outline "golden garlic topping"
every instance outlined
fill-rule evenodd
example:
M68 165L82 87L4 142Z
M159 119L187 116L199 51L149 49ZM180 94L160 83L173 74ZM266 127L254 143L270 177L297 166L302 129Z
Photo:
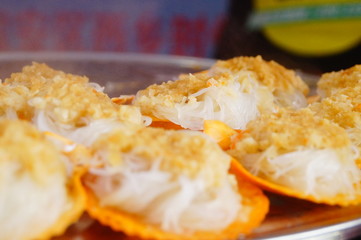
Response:
M44 64L34 63L32 65L24 67L22 72L12 74L10 78L5 79L5 84L13 86L24 86L28 88L30 92L30 96L29 105L38 110L43 110L51 112L51 117L58 122L65 124L71 124L75 126L82 126L86 124L89 119L113 118L123 121L138 123L142 122L140 112L138 108L133 106L115 104L111 100L100 88L97 84L89 83L88 78L70 74L55 70Z
M325 73L323 74L317 84L319 93L322 97L326 97L331 95L340 89L348 87L352 88L353 87L360 86L361 84L361 65L356 65L347 69L333 72Z
M303 82L301 78L295 74L294 70L287 69L281 65L274 61L266 61L260 56L255 57L237 57L227 60L223 61L219 61L211 68L211 72L215 71L215 75L220 70L222 73L222 68L229 70L233 75L240 71L245 70L252 72L257 76L256 79L263 84L269 87L273 91L279 91L292 92L296 90L301 91L304 95L308 95L309 89L305 82Z
M47 183L48 177L55 173L60 173L66 176L66 171L64 162L61 160L60 153L52 143L32 125L24 121L16 120L0 120L0 166L8 162L19 162L19 169L17 172L19 176L25 173L29 174L39 183L43 184Z
M0 117L6 117L11 118L11 117L23 119L30 119L33 114L32 111L27 104L27 100L29 99L29 91L27 87L21 86L8 86L10 85L0 83Z
M148 163L148 167L152 166L155 161L159 161L159 170L171 173L175 176L180 176L184 175L192 179L200 176L210 185L216 185L224 180L228 174L231 158L220 149L217 144L200 133L169 130L148 127L146 128L141 128L136 131L130 131L119 129L100 138L92 147L92 152L105 154L111 165L121 165L124 160L124 155L130 154L136 158L139 158Z
M242 140L235 144L235 149L237 154L254 153L262 152L273 146L277 151L277 155L299 150L303 145L303 147L319 149L330 148L341 148L350 145L350 141L344 129L328 120L318 117L316 117L312 111L308 109L303 109L298 111L290 111L282 110L277 113L261 115L258 119L252 121L248 124ZM234 150L230 150L230 152L234 152Z
M334 93L330 96L322 99L321 102L315 102L308 107L313 111L314 111L316 115L334 122L346 130L352 143L361 149L361 94L360 96L361 88L361 84L353 87L347 87L340 89ZM360 159L358 159L358 163L360 166Z
M308 107L313 111L319 116L333 121L338 124L342 127L347 129L357 127L361 128L361 94L360 96L361 88L361 84L360 86L350 87L346 87L341 89L332 95L321 100L321 102L315 102Z

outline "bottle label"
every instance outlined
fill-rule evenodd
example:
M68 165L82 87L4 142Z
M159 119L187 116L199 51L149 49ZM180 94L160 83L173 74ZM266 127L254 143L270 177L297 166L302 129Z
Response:
M342 52L360 43L361 39L361 7L361 1L333 0L298 0L254 0L254 13L249 17L248 26L251 29L261 29L267 38L276 45L286 50L299 55L312 56L323 56L330 55Z

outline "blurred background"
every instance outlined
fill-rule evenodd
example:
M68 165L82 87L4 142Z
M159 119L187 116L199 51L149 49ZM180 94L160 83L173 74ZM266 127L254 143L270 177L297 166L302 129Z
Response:
M23 1L1 0L0 11L0 52L45 51L117 52L163 54L223 59L241 55L248 56L261 55L267 60L274 60L287 67L317 74L349 67L361 62L360 44L361 40L361 0L355 0L240 0L118 0L27 0Z
M152 53L195 56L200 57L212 57L220 31L225 19L229 4L228 0L218 0L214 1L202 0L187 1L177 0L53 0L27 0L23 1L1 0L0 9L0 51L98 51L121 52Z

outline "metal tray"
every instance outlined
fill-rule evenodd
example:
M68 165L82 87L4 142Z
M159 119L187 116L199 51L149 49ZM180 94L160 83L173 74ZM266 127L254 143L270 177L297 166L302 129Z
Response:
M208 68L215 60L189 57L135 54L101 53L33 53L29 52L23 53L0 53L0 80L8 77L11 73L20 71L23 66L29 64L33 61L46 63L51 67L71 73L88 76L90 80L105 86L105 91L112 97L127 94L132 94L148 85L174 79L181 73L187 73L199 71ZM343 208L311 203L307 201L266 193L271 201L271 209L262 225L246 238L241 235L239 239L249 240L253 239L276 240L315 239L351 239L361 235L361 206L347 207ZM84 215L79 222L71 226L65 234L53 239L60 240L116 240L135 239L113 231L109 228L101 225L95 221ZM313 86L315 78L310 77L308 83Z

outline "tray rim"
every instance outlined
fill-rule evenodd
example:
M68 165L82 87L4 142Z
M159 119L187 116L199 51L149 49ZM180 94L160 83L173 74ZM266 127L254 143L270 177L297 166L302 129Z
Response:
M32 61L47 60L52 61L63 60L90 61L88 60L97 61L115 61L120 62L124 61L131 62L150 62L153 64L164 64L173 66L184 67L192 67L196 66L202 68L207 68L215 63L216 59L209 58L205 58L190 56L175 55L143 53L121 52L92 52L70 51L63 52L49 51L28 51L24 52L18 51L12 52L0 52L0 61Z

